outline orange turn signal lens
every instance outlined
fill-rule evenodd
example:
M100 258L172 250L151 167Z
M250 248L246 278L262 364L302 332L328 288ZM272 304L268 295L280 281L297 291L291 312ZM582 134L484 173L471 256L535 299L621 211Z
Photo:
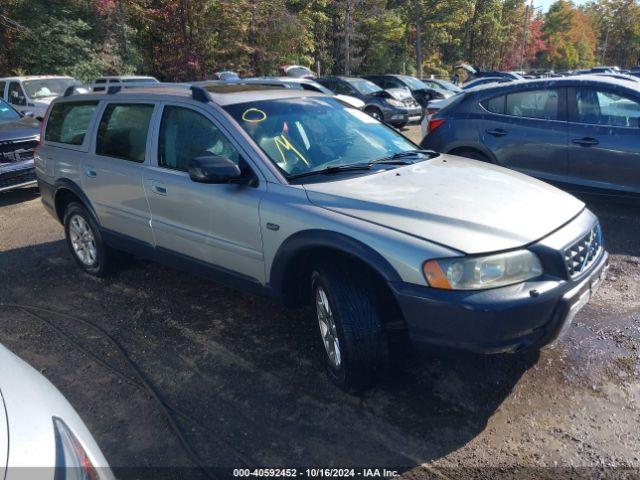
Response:
M449 282L437 261L435 260L431 260L423 263L423 272L426 280L431 287L451 290L452 288Z

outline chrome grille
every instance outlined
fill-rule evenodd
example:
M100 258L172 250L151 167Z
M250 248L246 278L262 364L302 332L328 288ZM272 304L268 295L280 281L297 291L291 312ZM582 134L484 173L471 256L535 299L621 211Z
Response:
M583 236L564 250L564 261L569 275L572 279L589 269L589 268L599 256L603 248L602 241L602 233L600 224L597 223Z
M0 141L0 163L9 163L34 159L34 150L38 144L38 139L28 138L30 139L21 139L9 141Z

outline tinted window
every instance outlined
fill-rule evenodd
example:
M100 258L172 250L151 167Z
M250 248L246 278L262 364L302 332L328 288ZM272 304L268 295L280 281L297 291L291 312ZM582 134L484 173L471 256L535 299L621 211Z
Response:
M353 88L348 84L344 82L337 82L334 87L333 89L335 93L348 95L353 94Z
M105 110L98 129L98 135L96 149L97 154L125 159L141 163L144 162L149 124L154 107L153 105L133 104L109 104Z
M10 103L21 106L26 105L26 99L19 83L17 82L11 82L9 85L8 98Z
M190 109L172 106L166 106L162 118L159 140L159 155L158 164L163 167L180 170L187 171L189 162L192 158L207 156L222 156L239 164L240 158L239 153L217 127L204 116Z
M5 89L6 85L6 82L0 82L0 98L4 98Z
M612 92L583 87L576 89L577 114L579 122L592 124L627 127L639 127L640 109L640 105L637 101Z
M512 116L553 120L558 119L558 91L554 89L547 89L545 90L533 90L515 93L507 95L506 104L506 114Z
M45 135L45 140L48 141L73 145L80 145L83 143L89 123L97 107L97 102L70 102L55 104L52 108L48 118Z
M503 114L505 107L505 96L496 97L489 99L485 100L481 103L484 108L488 111L494 113Z

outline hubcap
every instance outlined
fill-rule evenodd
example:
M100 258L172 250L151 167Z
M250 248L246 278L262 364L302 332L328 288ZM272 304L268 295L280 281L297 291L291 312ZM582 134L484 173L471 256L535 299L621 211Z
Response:
M327 295L322 287L318 287L316 291L316 304L318 321L321 335L326 352L331 365L335 368L339 368L341 364L341 354L339 340L335 323Z
M70 240L75 254L82 263L87 266L93 266L96 262L97 252L94 235L89 225L83 217L79 215L73 215L70 221L69 230Z

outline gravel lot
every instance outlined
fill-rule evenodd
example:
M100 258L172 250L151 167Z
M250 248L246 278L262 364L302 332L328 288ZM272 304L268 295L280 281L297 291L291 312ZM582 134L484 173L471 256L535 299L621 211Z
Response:
M313 316L307 311L288 311L271 303L152 263L131 259L116 275L98 280L79 271L63 243L63 230L43 208L35 188L0 195L0 302L42 306L75 314L97 323L117 338L169 403L192 418L178 418L181 428L202 459L216 467L268 466L273 467L390 467L410 478L459 478L463 476L515 478L529 477L640 477L640 208L586 199L591 209L600 216L611 258L610 276L558 345L539 354L483 356L461 354L433 357L409 357L395 367L382 385L362 398L347 396L332 386L324 376ZM193 462L180 445L157 405L148 395L94 361L47 324L10 308L0 308L0 341L46 375L64 393L88 425L113 467L191 467ZM45 315L53 323L94 354L128 375L132 374L117 352L99 334L67 318ZM121 476L133 476L134 470L121 470ZM405 132L417 136L417 126Z

